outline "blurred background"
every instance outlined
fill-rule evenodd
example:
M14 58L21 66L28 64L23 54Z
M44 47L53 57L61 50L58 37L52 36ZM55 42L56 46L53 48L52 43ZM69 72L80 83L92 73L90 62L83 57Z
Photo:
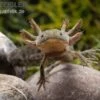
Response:
M19 31L22 29L26 29L27 30L33 34L35 34L35 32L31 29L29 24L28 22L28 18L32 17L38 24L41 28L42 30L56 28L60 28L62 24L62 21L66 18L70 20L69 28L73 27L75 24L79 19L83 19L83 24L82 29L84 33L81 39L75 46L75 48L79 50L83 50L91 48L100 48L100 0L0 0L0 31L7 35L11 40L13 40L16 45L19 46L23 45L22 40L21 40ZM3 2L10 2L9 7L7 4L3 6L2 3ZM6 10L10 10L9 9L11 10L6 13L2 12L2 11ZM12 10L16 10L16 11L9 12ZM10 3L13 2L13 4ZM17 14L16 12L17 11Z

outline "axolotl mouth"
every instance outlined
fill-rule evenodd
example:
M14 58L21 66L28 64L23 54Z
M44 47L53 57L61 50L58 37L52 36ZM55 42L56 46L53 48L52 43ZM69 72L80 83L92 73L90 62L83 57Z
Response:
M68 45L69 44L65 41L64 40L51 38L52 39L49 39L45 41L38 45L37 45L40 50L46 54L50 54L48 55L52 54L50 55L54 54L52 55L63 53L66 49L66 48Z

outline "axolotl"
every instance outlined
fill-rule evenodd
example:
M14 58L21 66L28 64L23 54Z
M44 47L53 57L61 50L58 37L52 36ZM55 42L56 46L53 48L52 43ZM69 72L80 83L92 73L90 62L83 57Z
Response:
M36 31L38 34L38 36L34 36L32 35L27 31L23 29L22 31L21 29L21 37L24 39L25 43L30 45L35 46L41 50L41 51L44 55L40 65L40 78L38 82L39 86L38 90L40 89L42 85L45 87L46 77L45 78L45 73L44 69L47 58L55 58L55 59L60 61L60 63L68 61L71 61L76 58L79 58L85 63L89 66L90 66L84 56L79 52L75 51L72 47L78 40L80 40L81 35L82 37L82 32L80 30L82 24L82 20L79 20L74 26L74 27L66 32L66 25L67 27L69 22L67 20L63 21L63 23L61 27L61 29L52 29L43 31L42 32L40 28L33 19L30 19L30 24L33 30L37 30ZM73 35L71 37L71 34L75 34Z

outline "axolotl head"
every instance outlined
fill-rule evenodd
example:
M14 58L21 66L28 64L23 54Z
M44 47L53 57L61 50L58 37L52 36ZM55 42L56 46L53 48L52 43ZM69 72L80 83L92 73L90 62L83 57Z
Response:
M81 34L80 32L76 33L74 36L70 37L69 35L74 32L77 27L78 29L80 25L80 21L69 31L67 32L65 31L66 27L66 22L64 21L62 26L60 30L56 29L53 29L42 31L41 30L37 24L36 24L34 20L31 20L30 23L32 28L34 28L38 34L38 36L34 36L33 38L36 40L32 41L28 41L31 39L28 40L27 38L27 42L30 44L34 44L43 52L47 54L62 53L68 49L70 45L73 45L75 41L76 43L77 39L78 41ZM23 35L25 40L26 39L25 36L29 35L28 32L26 32L25 30L20 33L22 33L22 37ZM24 36L23 34L24 32ZM32 38L32 36L30 37Z
M70 35L66 34L60 30L56 29L50 29L52 30L48 30L41 32L42 33L38 35L35 41L36 41L36 44L41 50L42 51L46 53L50 53L55 52L55 53L59 52L57 53L64 52L69 43L69 36Z
M41 32L41 34L37 36L36 41L36 45L40 45L40 44L45 42L46 41L50 39L56 39L64 41L66 41L67 44L69 41L69 35L68 34L64 34L66 33L62 31L57 29L50 29L52 30L48 30Z

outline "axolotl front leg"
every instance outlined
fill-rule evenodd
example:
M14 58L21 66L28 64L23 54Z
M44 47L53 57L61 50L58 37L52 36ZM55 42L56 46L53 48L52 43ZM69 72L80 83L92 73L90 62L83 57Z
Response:
M46 80L44 68L46 64L47 58L47 57L44 53L44 55L41 62L40 67L40 77L38 82L36 83L39 85L38 90L38 92L43 84L44 89L45 88L45 84Z

